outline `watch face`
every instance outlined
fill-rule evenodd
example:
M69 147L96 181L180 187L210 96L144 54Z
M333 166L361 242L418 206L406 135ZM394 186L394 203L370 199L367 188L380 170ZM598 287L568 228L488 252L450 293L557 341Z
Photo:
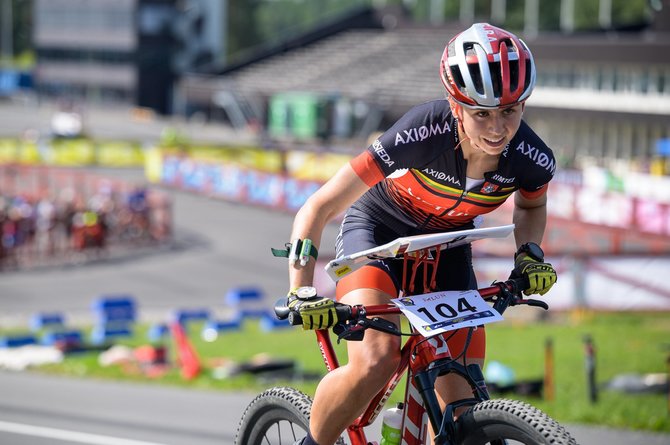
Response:
M317 295L317 292L315 288L311 286L305 286L298 288L296 291L296 295L301 299L306 299L311 298Z
M528 255L535 259L539 261L543 261L544 259L544 253L543 251L537 244L533 243L527 243L522 246L522 251L526 252Z

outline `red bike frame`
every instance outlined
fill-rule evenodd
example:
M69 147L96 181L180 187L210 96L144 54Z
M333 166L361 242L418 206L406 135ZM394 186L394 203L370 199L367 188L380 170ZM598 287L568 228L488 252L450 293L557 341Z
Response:
M452 357L442 334L428 339L420 336L411 336L402 347L400 364L383 389L376 394L364 412L347 430L352 445L365 445L369 443L366 438L364 428L373 422L381 411L405 372L409 371L404 399L404 411L401 445L423 445L427 435L426 411L421 397L412 377L427 368L429 364L437 360ZM423 264L423 289L427 293L434 289L440 250L432 248L404 254L403 259L403 289L407 289L406 295L412 295L419 266ZM339 367L339 362L333 347L328 330L317 330L316 336L326 367L329 372ZM388 305L374 305L365 307L366 315L378 315L401 314L400 308L389 303ZM496 296L500 291L499 285L477 290L484 297ZM353 312L358 309L352 307Z

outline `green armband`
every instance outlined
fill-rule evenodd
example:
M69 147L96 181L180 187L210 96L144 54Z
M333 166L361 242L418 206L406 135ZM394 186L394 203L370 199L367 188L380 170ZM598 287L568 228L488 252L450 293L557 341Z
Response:
M310 239L301 240L297 239L290 243L285 243L285 249L280 249L270 248L274 257L287 257L292 265L298 260L302 266L306 265L310 256L316 260L318 257L318 251Z

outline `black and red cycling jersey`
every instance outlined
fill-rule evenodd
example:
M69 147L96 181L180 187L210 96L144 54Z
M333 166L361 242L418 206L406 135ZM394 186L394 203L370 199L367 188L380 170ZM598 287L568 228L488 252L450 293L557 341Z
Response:
M446 230L470 225L476 216L490 212L498 207L518 189L526 198L538 197L545 193L556 167L553 153L525 122L521 122L520 128L502 153L496 170L485 173L484 182L466 190L466 177L467 163L458 144L457 125L447 100L435 100L414 107L381 136L364 152L351 161L354 172L372 188L355 204L380 218L394 218L407 225L424 230Z

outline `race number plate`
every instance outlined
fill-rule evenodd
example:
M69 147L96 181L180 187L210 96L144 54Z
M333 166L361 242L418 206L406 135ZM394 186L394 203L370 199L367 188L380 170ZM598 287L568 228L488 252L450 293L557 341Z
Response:
M415 329L426 338L444 332L464 327L471 327L502 320L502 316L488 304L484 300L477 291L445 291L393 299L392 302L397 305Z

